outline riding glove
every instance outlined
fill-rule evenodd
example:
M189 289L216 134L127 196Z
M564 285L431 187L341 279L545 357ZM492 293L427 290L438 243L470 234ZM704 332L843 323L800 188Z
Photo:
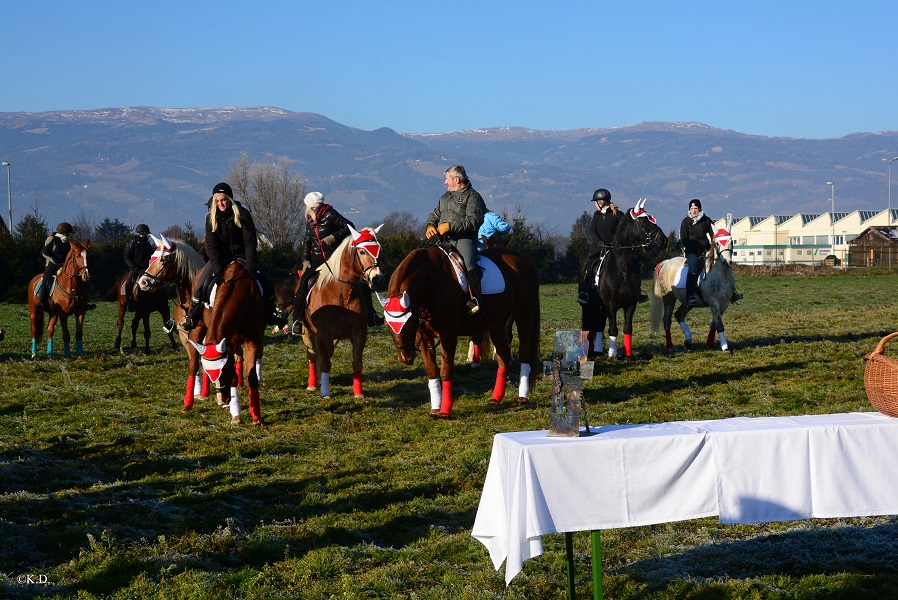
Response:
M431 225L429 225L426 229L425 235L428 240L436 235L437 235L437 229Z
M450 226L448 222L443 222L438 225L437 231L440 235L444 235L448 233L450 230Z

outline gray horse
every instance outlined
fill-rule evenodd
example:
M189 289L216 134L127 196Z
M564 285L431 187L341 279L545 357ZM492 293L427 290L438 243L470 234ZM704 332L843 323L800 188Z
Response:
M715 234L712 246L707 255L704 276L699 285L700 307L708 306L711 310L712 318L707 342L708 348L713 348L715 333L719 335L721 351L730 352L729 347L724 331L722 316L731 302L742 297L736 291L731 262L733 250L730 233L732 223L728 220L725 225L725 229L718 230ZM684 318L691 309L688 305L685 283L685 257L675 257L662 262L656 267L651 305L652 329L657 332L663 320L667 350L672 350L671 332L672 316L675 316L685 336L685 346L688 350L692 344L692 333ZM674 315L674 306L679 299L680 305Z

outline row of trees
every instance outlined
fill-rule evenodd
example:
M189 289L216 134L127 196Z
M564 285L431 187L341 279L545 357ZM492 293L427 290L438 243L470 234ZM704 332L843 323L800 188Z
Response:
M299 249L305 225L305 183L298 174L291 174L288 161L271 164L253 164L244 153L230 168L229 178L236 199L251 210L260 238L260 259L272 280L296 270L301 263ZM508 246L532 256L539 268L542 283L568 283L577 281L581 260L586 256L589 244L588 231L591 215L585 211L577 217L567 239L541 225L529 223L519 206L515 213L501 215L513 226ZM28 282L45 267L40 250L57 223L49 223L36 211L22 219L12 232L0 236L0 298L8 302L25 302ZM116 218L107 217L98 223L82 214L70 221L74 228L73 239L83 242L90 239L89 261L91 278L88 288L92 296L102 298L126 269L123 259L124 250L133 233L127 225ZM382 245L381 265L388 276L409 252L425 244L423 223L407 211L386 214L378 238ZM180 240L200 249L203 234L189 221L184 226L174 225L163 231L153 233ZM676 254L674 231L670 232L668 246L665 250L642 249L639 256L646 277L657 262ZM375 226L380 223L356 223L358 227Z

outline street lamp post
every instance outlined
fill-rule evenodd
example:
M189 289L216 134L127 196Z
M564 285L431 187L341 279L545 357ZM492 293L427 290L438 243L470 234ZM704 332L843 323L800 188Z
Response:
M12 234L12 224L11 201L10 174L10 163L4 160L1 165L7 167L7 180L8 202L8 229L11 236Z
M891 204L891 168L892 162L898 160L898 156L892 158L883 158L882 160L888 163L888 223L890 226L892 221Z
M835 216L834 203L834 182L829 181L825 183L831 187L831 200L832 204L831 217L831 237L832 253L835 258L835 248L834 225Z

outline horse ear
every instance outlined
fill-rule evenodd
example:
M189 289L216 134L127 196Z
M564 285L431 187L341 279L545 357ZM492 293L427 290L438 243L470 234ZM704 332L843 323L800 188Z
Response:
M352 238L353 241L355 241L359 238L360 234L359 232L354 229L351 225L348 225Z
M383 308L386 308L388 303L389 303L389 298L385 298L382 296L377 292L375 292L376 296Z
M202 354L204 352L205 348L203 345L193 340L188 338L188 340L198 353Z
M171 249L172 245L170 241L165 238L162 234L159 239L162 245L165 249Z
M160 239L155 237L151 232L150 234L148 234L151 239L153 243L153 245L157 247L161 245Z
M404 291L402 296L400 299L400 305L405 309L409 308L410 304L410 298L407 291Z
M383 223L377 227L373 229L373 233L376 235L384 225Z
M226 350L227 346L227 342L225 338L223 338L215 347L217 351L221 354L224 354Z

